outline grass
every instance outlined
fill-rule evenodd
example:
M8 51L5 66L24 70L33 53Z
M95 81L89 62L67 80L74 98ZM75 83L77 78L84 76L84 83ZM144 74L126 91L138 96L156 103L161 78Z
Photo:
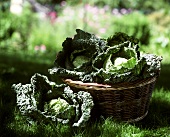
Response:
M170 77L169 63L162 65L162 71L155 88L153 92L152 98L150 103L150 107L148 115L142 120L136 123L128 123L118 122L111 118L105 119L101 117L99 120L90 122L83 128L73 128L66 125L57 124L57 125L51 123L51 124L36 123L28 124L25 117L20 114L16 106L16 95L11 90L11 85L14 83L30 83L31 76L35 73L40 73L48 76L48 69L53 67L53 62L55 58L54 54L49 55L45 54L37 54L32 55L28 53L17 52L13 53L8 53L0 52L0 121L1 125L0 130L0 135L3 137L13 137L15 136L20 137L22 136L27 137L31 136L34 137L38 136L47 137L94 137L98 136L103 137L170 137L170 87L168 81L169 75Z

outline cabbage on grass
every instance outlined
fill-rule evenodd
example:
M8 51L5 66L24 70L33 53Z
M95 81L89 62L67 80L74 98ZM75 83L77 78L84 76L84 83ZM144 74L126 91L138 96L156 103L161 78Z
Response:
M85 32L81 30L77 29L77 33L72 40L72 38L67 38L63 43L63 49L59 53L55 61L56 68L49 69L49 74L57 76L57 79L66 78L70 78L74 80L79 80L85 82L94 82L106 84L113 84L126 81L127 82L145 78L159 75L162 57L150 54L141 54L139 50L139 46L138 44L139 40L133 37L121 32L116 33L106 39L100 39L92 34Z
M47 77L37 73L31 77L31 84L27 84L23 85L21 83L12 85L13 90L16 92L17 96L17 105L21 113L22 114L27 117L28 121L30 122L34 120L41 122L49 123L52 122L58 123L59 122L65 124L69 124L76 127L77 126L85 126L86 122L90 119L91 109L92 109L94 104L93 101L92 97L89 93L82 91L77 92L79 93L73 93L73 92L70 88L70 87L64 84L58 85L56 83L49 81Z

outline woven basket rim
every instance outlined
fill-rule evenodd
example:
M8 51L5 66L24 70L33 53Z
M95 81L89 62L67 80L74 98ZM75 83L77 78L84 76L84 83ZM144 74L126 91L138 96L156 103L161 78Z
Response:
M99 90L120 90L131 89L144 86L151 83L155 82L157 78L157 76L153 76L155 77L151 77L147 78L134 81L130 82L124 82L118 83L111 85L106 84L94 83L86 83L81 81L77 81L70 79L63 79L64 82L70 86L83 89Z

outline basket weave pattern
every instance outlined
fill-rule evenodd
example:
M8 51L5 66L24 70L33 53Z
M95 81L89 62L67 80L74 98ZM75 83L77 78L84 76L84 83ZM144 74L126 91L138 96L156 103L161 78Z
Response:
M88 92L92 95L95 105L92 112L93 112L92 116L98 115L102 115L105 117L112 117L119 120L123 121L134 122L138 121L142 119L147 115L149 107L149 104L152 93L157 77L152 77L146 79L134 81L135 82L126 82L113 85L111 85L113 86L94 83L84 83L80 81L74 81L70 79L65 79L64 81L72 88L74 92L79 92L77 91L83 90Z

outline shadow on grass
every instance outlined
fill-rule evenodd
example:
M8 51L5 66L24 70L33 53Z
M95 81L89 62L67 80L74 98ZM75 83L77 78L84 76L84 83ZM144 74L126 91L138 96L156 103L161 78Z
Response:
M163 87L165 89L169 89L170 91L170 64L163 64L161 68L161 72L156 84L156 88L162 88Z
M144 119L134 125L138 126L143 129L154 129L166 127L170 127L170 92L166 93L166 91L162 92L163 91L155 91L157 92L153 93L153 97L152 97L150 105L148 114ZM166 96L167 94L167 98Z
M2 127L0 127L0 136L6 136L6 134L9 136L15 136L15 133L10 132L6 129L6 125L12 121L13 121L14 117L14 112L16 105L16 95L11 89L12 84L24 83L22 84L30 83L30 79L33 74L38 73L49 76L48 71L49 68L53 67L53 61L55 59L51 59L51 64L46 63L45 60L47 60L45 56L44 58L41 56L29 56L22 54L23 55L11 54L6 54L0 53L0 122ZM40 57L40 59L36 59L39 57ZM44 63L43 61L44 59Z
M145 129L155 129L165 127L170 127L170 68L170 64L163 64L161 68L161 72L159 77L156 83L152 96L151 100L148 114L144 119L137 123L135 125Z

